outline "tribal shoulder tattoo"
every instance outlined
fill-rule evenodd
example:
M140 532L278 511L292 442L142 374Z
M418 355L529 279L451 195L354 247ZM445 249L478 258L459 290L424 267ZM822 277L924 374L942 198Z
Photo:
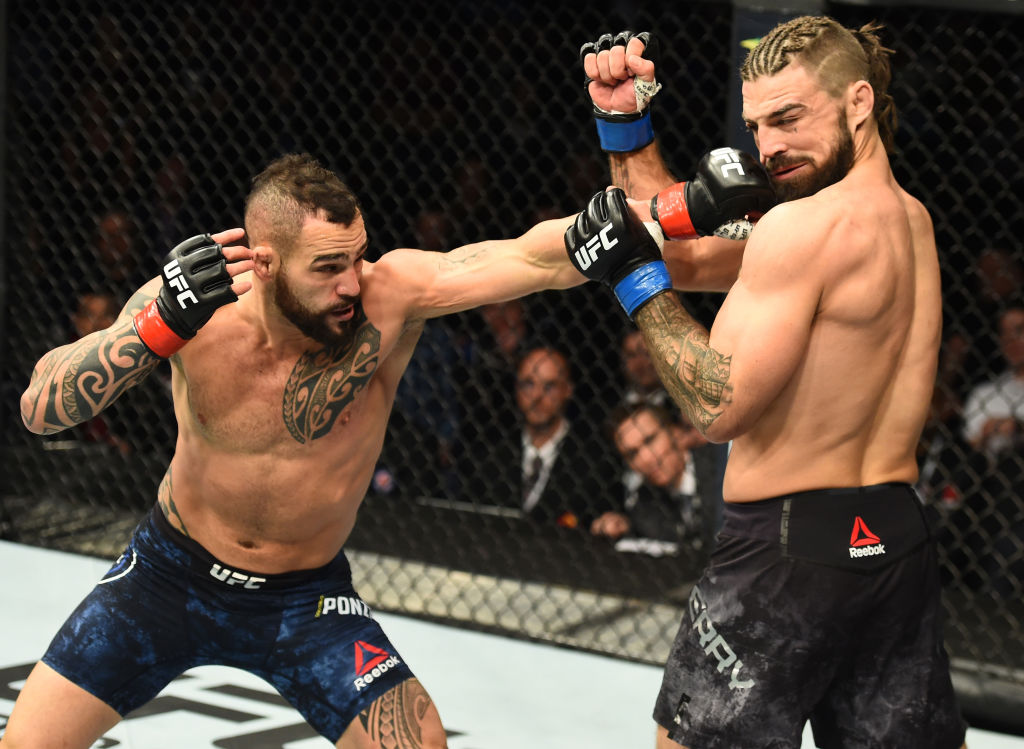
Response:
M152 295L137 293L130 300L111 327L50 351L40 361L33 372L23 405L23 417L27 423L42 421L42 434L52 434L93 418L129 389L148 376L158 365L161 360L150 352L136 335L132 321L133 315L152 299Z
M303 444L328 434L343 411L369 383L379 363L381 339L380 331L365 318L356 330L350 342L303 354L294 366L285 387L282 407L284 421L292 437Z
M636 315L636 322L643 332L661 378L671 397L686 413L691 422L703 433L710 426L732 400L731 357L722 354L709 345L709 334L681 305L673 304L668 295L660 295L642 307Z

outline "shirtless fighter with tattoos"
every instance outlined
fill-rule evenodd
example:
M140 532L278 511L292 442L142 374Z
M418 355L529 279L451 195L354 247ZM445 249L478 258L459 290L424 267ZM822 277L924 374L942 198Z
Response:
M1 745L5 749L88 747L122 717L152 698L173 678L194 665L217 663L240 667L267 679L322 734L340 747L442 747L446 737L436 707L353 589L343 549L375 467L397 386L427 318L585 280L566 261L561 237L570 220L544 222L515 239L476 244L444 253L399 249L366 263L367 235L357 199L336 176L305 155L288 155L276 161L255 178L244 209L249 248L241 246L242 229L195 237L174 248L157 277L134 294L112 327L43 355L21 400L23 420L33 433L50 434L93 417L154 369L162 358L171 358L178 438L153 511L139 526L120 560L71 616L24 685Z
M730 252L719 239L717 260L692 244L666 243L664 250L676 287L701 287L716 280L729 292L709 332L693 319L663 281L617 295L643 334L662 381L693 424L711 441L733 443L724 479L725 518L710 564L694 588L666 668L654 715L659 749L797 748L808 717L819 747L961 747L965 735L942 642L942 611L935 545L912 486L917 477L915 449L926 418L936 371L941 325L940 272L931 220L925 207L897 184L888 159L895 127L888 54L873 25L850 31L828 17L802 17L777 26L753 48L741 70L744 117L781 204L766 212L745 242ZM585 49L584 63L602 132L626 128L601 142L612 153L613 173L636 199L630 207L620 189L597 195L566 236L570 257L597 234L618 240L601 261L579 269L594 280L663 276L663 259L639 223L654 213L670 237L686 236L678 219L679 189L672 184L632 93L655 92L653 61L642 58L646 37L625 33ZM711 168L736 169L739 162L719 158Z
M346 749L444 747L445 735L435 706L353 589L343 549L376 464L396 390L427 318L586 281L566 259L562 237L572 218L542 222L516 239L478 243L443 253L401 249L386 253L376 264L363 261L368 239L357 199L340 180L305 154L279 158L255 179L244 212L250 248L235 245L244 235L241 229L191 238L171 251L158 277L141 288L111 327L42 356L22 401L22 417L31 432L49 434L90 418L170 357L179 438L152 512L139 526L122 557L68 620L28 679L11 717L2 748L87 747L122 716L155 696L168 681L192 666L215 663L245 668L272 683L322 735Z

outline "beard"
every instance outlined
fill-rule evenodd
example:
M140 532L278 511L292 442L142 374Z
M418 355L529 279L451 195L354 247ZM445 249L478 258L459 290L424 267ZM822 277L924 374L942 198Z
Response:
M785 202L810 196L827 187L840 181L849 173L854 161L854 145L850 132L840 125L833 141L833 151L826 161L806 175L783 181L771 180L778 202ZM767 159L764 166L770 173L778 169L796 165L805 159L784 156L777 159Z
M358 298L346 298L336 305L321 311L314 310L303 303L293 291L285 275L281 274L274 282L274 302L285 318L306 336L328 347L346 347L351 344L359 327L365 318ZM337 322L331 319L331 314L349 306L354 305L354 313L350 320Z

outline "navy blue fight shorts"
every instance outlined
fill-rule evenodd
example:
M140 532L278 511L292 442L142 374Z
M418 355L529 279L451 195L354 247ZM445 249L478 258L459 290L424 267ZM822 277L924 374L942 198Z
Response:
M266 679L323 736L335 744L353 719L379 697L413 675L352 587L350 567L343 552L324 567L270 576L227 567L192 540L173 529L157 506L138 526L123 555L65 622L41 661L112 707L121 717L144 704L182 672L195 666L216 664L240 668Z
M939 572L934 545L917 496L908 484L886 484L859 488L812 491L749 503L726 503L723 526L707 570L693 589L668 661L653 716L673 740L691 749L799 749L805 721L810 718L817 746L827 749L959 749L966 733L949 676L949 662L943 646Z

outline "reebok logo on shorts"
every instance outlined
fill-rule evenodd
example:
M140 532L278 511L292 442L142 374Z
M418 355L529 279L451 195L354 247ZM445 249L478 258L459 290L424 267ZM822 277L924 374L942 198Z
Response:
M878 536L871 532L862 518L858 515L855 519L851 535L849 550L850 558L880 555L885 554L885 548Z
M384 650L362 640L357 640L354 645L355 672L357 677L353 682L357 691L364 689L377 679L400 663L400 659Z

